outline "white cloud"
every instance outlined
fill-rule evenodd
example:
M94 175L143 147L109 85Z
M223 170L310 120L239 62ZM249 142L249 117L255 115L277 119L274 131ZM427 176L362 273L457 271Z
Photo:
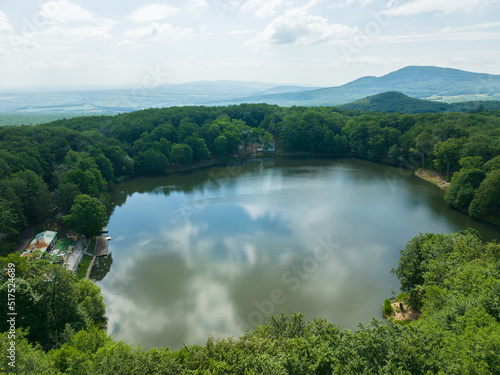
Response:
M245 4L243 4L242 9L244 11L253 11L256 17L260 18L264 18L266 17L275 15L277 12L276 8L280 7L283 3L283 0L247 0Z
M68 27L54 26L40 31L36 34L36 38L44 38L45 42L51 44L71 44L78 41L87 40L97 40L111 38L113 27L110 25L87 25L78 27Z
M284 15L280 16L275 19L260 33L256 37L252 43L259 45L262 44L285 44L312 45L320 43L332 43L336 41L352 38L360 30L339 24L329 24L327 19L323 17L310 15L302 8L296 8L287 11Z
M127 40L123 40L122 42L118 43L116 47L118 48L129 47L135 47L139 46L139 44L133 41Z
M42 4L40 14L44 17L51 23L64 23L62 24L77 22L87 22L98 21L98 18L92 13L86 10L79 5L66 0L54 0Z
M500 2L499 0L415 0L399 6L393 7L386 12L392 15L397 15L401 16L410 15L428 12L440 12L447 14L462 10L469 12L480 10L489 5Z
M29 28L23 31L23 38L33 44L39 46L70 44L83 40L107 39L111 36L115 22L109 19L99 17L85 9L79 5L67 0L52 0L41 4L39 12L34 16L39 21L35 24L32 24Z
M251 34L255 32L252 30L233 30L235 31L230 31L218 34L221 35L240 35Z
M155 39L153 40L165 39L176 40L181 37L194 36L195 34L192 28L185 28L175 27L170 24L159 24L155 22L151 24L151 25L128 30L125 33L125 39Z
M149 4L140 7L135 10L132 14L128 16L128 19L136 23L140 23L156 21L162 20L167 18L178 13L179 9L166 4Z
M206 9L209 7L207 0L191 0L189 4L189 8L193 10L197 11L201 10Z
M8 32L9 33L13 31L12 25L10 24L8 20L7 15L0 10L0 33L4 32Z
M429 33L421 33L385 36L374 36L370 38L370 43L377 44L399 43L420 42L456 41L461 42L489 41L494 40L500 40L500 22L496 22L492 23L488 23L465 26L466 27L448 27Z
M27 50L34 49L40 47L40 44L29 39L14 34L9 36L8 40L9 44L9 47L8 51L12 51L17 52L21 50Z
M373 2L375 0L345 0L345 2L338 2L328 5L327 8L331 9L340 8L344 8L358 3L363 7Z
M491 23L486 23L471 25L460 27L448 27L443 29L443 31L450 32L459 32L476 31L495 28L499 30L500 32L500 22L489 22Z
M375 0L347 0L346 3L347 4L359 3L363 6L365 6L373 2Z
M0 38L0 55L6 55L12 52L18 52L22 50L27 50L35 48L39 46L39 44L21 35L14 34L14 29L10 23L6 14L0 10L0 35L3 34L2 38Z

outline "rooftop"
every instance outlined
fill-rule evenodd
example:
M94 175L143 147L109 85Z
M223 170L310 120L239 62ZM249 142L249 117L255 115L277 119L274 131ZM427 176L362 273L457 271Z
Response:
M48 248L54 240L58 232L47 230L36 235L28 247L25 252L23 252L22 256L26 256L32 252L38 250L43 251L41 252L46 252Z

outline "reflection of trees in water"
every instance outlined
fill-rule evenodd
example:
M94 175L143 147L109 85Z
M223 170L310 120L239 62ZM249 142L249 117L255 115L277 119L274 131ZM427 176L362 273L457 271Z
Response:
M107 256L99 257L96 258L94 265L90 274L90 279L97 281L101 281L109 272L113 261L112 257L112 253L108 253L108 255Z
M177 192L190 193L197 190L201 187L210 185L216 188L220 179L226 184L231 182L234 183L234 178L245 173L259 172L263 167L270 168L275 167L276 159L274 157L267 157L244 160L234 160L227 163L222 163L215 165L200 166L199 168L194 169L173 171L170 175L163 176L149 177L142 176L122 183L116 186L111 195L112 204L108 207L108 216L112 215L116 207L120 207L126 202L127 198L136 193L152 193L166 196L173 192Z

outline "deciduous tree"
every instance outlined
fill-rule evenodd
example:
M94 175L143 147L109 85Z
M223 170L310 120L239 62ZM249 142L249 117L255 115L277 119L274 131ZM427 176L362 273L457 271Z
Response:
M106 210L103 204L97 199L84 194L83 194L76 197L75 202L71 208L70 214L63 217L64 223L77 232L87 237L95 236L100 234L102 229L107 222Z

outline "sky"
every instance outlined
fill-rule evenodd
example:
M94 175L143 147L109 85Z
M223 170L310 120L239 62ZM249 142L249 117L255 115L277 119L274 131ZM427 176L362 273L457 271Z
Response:
M194 0L174 1L100 0L0 0L0 91L16 88L78 86L97 86L156 85L204 80L236 80L319 86L337 86L363 76L380 76L409 65L431 65L500 75L500 0L313 0L307 1L285 0Z

